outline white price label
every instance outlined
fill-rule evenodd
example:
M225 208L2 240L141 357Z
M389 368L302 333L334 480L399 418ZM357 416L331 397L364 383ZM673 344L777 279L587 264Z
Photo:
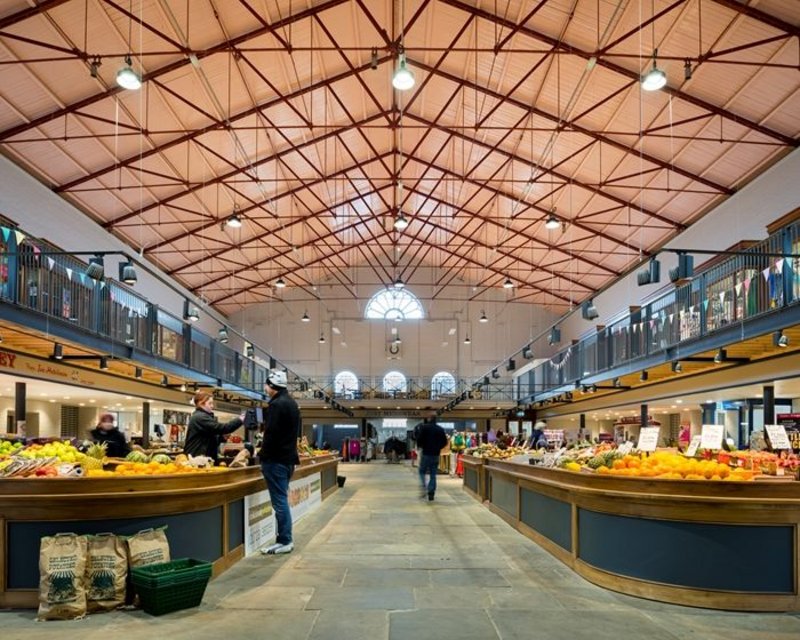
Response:
M702 426L700 446L705 449L718 450L722 448L722 442L724 434L724 425L718 425L704 424Z
M618 447L618 451L621 455L625 455L630 454L633 449L633 442L629 441L623 443Z
M792 446L789 440L785 427L782 425L776 425L765 425L764 427L768 436L771 447L775 450L784 449L792 449Z
M693 457L696 455L697 451L700 446L702 436L700 435L693 436L689 445L685 453L686 457Z
M651 452L657 450L660 428L658 427L641 427L637 450Z

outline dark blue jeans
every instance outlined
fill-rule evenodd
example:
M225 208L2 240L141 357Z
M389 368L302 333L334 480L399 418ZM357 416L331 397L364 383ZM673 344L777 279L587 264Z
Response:
M425 490L430 494L434 494L436 490L436 477L439 461L439 455L428 455L422 454L420 458L419 469L419 474L422 487ZM426 486L425 475L427 474L431 475Z
M276 542L280 544L288 544L292 542L292 521L288 497L289 482L293 474L294 466L273 462L261 462L262 473L267 484L268 489L277 524L277 531Z

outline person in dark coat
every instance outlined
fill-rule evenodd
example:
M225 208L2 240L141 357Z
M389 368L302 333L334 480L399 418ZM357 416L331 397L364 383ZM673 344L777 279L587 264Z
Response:
M234 432L244 424L242 416L223 424L217 420L213 413L214 405L214 399L212 393L205 391L199 391L194 394L193 403L196 408L189 421L184 447L184 451L187 455L200 456L207 456L217 463L219 446L222 436Z
M95 443L107 445L106 456L113 457L123 458L129 454L131 449L123 434L114 423L114 416L110 413L103 413L100 417L97 425L90 433L92 439Z
M260 550L264 554L285 554L293 551L292 519L288 497L289 483L295 467L299 462L297 450L297 440L300 435L302 424L299 408L295 400L288 393L286 372L279 370L271 370L267 378L265 390L270 397L262 443L259 455L263 475L266 482L277 524L276 543Z
M429 501L433 501L436 489L436 476L439 463L440 451L448 444L449 440L443 428L435 423L435 416L429 416L419 427L417 431L417 445L421 450L419 469L419 475L422 488L422 498L426 495ZM426 485L425 477L426 473L430 476Z

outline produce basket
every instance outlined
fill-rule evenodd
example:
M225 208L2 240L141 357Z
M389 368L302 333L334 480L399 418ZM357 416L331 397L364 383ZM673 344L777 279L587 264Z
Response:
M135 567L131 571L132 581L136 592L139 596L142 609L152 615L160 615L179 610L198 606L201 602L212 571L212 563L191 559L179 559L168 562Z

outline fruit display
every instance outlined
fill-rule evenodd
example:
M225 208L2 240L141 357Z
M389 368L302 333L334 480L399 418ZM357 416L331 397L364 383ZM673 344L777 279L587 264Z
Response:
M0 478L48 478L84 476L93 478L103 477L173 475L192 473L225 471L225 467L213 467L213 460L204 456L192 456L180 455L173 461L169 456L162 453L154 454L152 458L142 451L132 451L124 461L117 463L111 462L106 458L107 448L105 443L99 444L84 443L87 452L82 452L69 442L54 441L42 444L38 443L25 446L21 443L10 444L4 442L2 451L9 451L0 458Z
M467 450L467 455L472 455L473 457L497 459L507 459L517 455L524 454L528 452L525 448L521 447L490 444L483 444L474 449Z
M7 440L2 440L0 443L0 460L15 453L24 446L22 442L14 442Z

